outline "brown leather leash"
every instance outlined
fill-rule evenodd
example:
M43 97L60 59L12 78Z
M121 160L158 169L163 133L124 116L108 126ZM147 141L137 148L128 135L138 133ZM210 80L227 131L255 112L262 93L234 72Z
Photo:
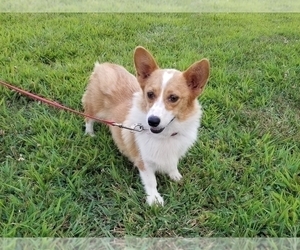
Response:
M35 100L39 101L53 107L63 110L68 111L77 115L78 115L92 119L98 122L112 126L116 126L120 128L127 129L136 132L141 132L146 129L140 124L140 123L132 125L131 127L124 126L123 124L110 121L91 116L78 111L65 106L60 104L57 102L47 99L15 86L10 83L6 82L7 81L0 80L0 84L23 95Z

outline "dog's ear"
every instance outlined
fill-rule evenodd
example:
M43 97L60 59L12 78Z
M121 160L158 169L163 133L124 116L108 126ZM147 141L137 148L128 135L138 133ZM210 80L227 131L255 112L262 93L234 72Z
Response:
M191 97L194 99L200 95L202 93L207 82L209 77L210 67L209 61L207 59L203 59L200 61L196 62L190 66L187 70L183 72L183 75L186 80L186 82L191 92Z
M155 60L149 51L148 51L144 48L140 46L137 46L134 53L134 61L136 70L137 78L142 87L144 86L142 86L145 81L152 73L154 71L159 68Z

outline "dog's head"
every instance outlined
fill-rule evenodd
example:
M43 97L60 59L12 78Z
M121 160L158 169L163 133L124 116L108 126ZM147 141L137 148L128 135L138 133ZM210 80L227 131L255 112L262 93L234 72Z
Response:
M144 48L140 46L135 49L134 57L137 79L143 91L144 99L144 108L147 113L147 123L149 124L151 133L161 133L169 123L170 123L175 119L182 121L188 118L195 110L195 102L197 98L203 91L208 79L210 66L207 59L203 59L193 64L186 70L182 72L174 69L160 69L152 55Z

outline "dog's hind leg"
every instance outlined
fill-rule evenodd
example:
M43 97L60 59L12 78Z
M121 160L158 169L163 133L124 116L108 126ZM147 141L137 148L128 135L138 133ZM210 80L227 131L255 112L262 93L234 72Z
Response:
M85 122L85 134L87 134L93 137L94 135L95 137L93 126L95 121L93 119L87 118L85 120L86 124Z

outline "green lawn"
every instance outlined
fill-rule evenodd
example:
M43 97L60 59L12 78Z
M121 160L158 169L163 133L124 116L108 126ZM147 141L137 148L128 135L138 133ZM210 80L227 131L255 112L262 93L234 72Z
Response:
M196 60L206 57L211 61L211 78L200 100L205 111L198 141L181 162L179 168L184 177L180 183L174 183L166 176L158 175L159 190L165 200L165 207L150 207L146 205L143 188L137 171L117 150L106 127L97 124L95 138L84 136L84 123L81 117L40 104L0 86L0 226L1 236L10 237L122 237L126 235L152 237L195 237L199 236L230 237L249 237L260 236L281 237L300 236L300 81L300 37L299 30L300 14L0 14L0 78L81 111L81 98L95 61L108 61L121 64L133 73L133 50L138 45L144 46L154 54L161 67L185 69Z
M295 0L250 0L211 0L207 1L201 0L187 0L183 1L179 0L150 0L138 0L140 1L132 0L113 0L115 1L99 0L29 0L15 1L9 0L1 0L0 5L0 12L191 12L256 12L300 12L300 2Z

